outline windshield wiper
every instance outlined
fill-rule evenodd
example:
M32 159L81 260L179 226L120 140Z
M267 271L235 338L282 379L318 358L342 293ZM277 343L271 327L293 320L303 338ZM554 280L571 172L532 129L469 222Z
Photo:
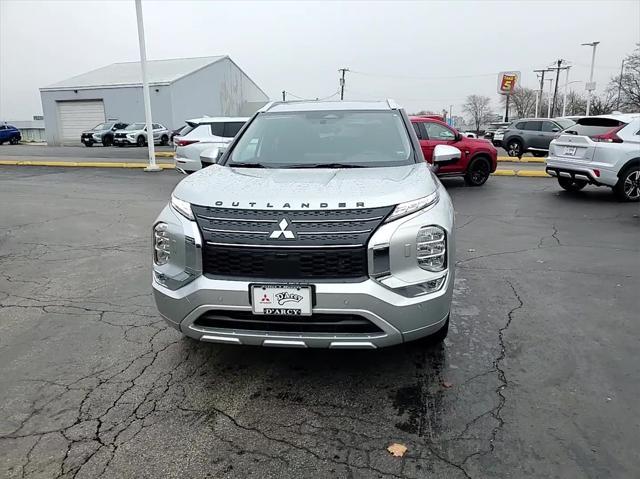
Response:
M353 164L335 163L319 163L315 164L294 164L284 166L287 168L297 168L301 169L308 168L330 168L328 169L337 168L366 168L366 166Z
M235 162L233 163L229 163L226 165L232 167L251 168L270 168L260 163L241 163Z

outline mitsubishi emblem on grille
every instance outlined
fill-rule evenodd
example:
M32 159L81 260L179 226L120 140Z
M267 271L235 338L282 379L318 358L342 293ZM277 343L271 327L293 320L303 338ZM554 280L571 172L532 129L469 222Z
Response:
M270 235L270 239L279 239L282 235L286 239L294 239L295 237L294 233L287 229L289 225L288 221L283 218L278 225L279 229L274 230Z

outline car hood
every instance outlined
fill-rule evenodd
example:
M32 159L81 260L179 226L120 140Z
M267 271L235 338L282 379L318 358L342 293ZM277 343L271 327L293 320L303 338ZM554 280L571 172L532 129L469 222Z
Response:
M115 130L114 133L123 133L127 134L142 133L145 131L141 130L132 130L118 129L120 130Z
M245 209L327 209L390 206L427 196L436 191L438 183L427 162L400 167L337 169L271 169L233 168L214 165L194 173L180 182L173 192L176 197L192 204L204 206Z
M467 137L465 138L464 139L464 143L469 146L482 146L487 147L485 146L491 145L491 142L483 138L473 138Z

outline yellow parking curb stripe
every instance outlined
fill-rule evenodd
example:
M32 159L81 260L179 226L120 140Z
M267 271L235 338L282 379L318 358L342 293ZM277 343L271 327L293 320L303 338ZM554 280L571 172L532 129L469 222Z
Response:
M155 155L157 157L173 158L174 156L174 152L156 152Z
M500 176L516 176L515 170L499 169L493 173L493 175Z
M499 162L503 162L524 163L545 163L545 159L543 158L523 158L519 159L516 157L506 157L502 156L497 158L498 163Z
M547 171L540 170L518 170L516 173L517 176L524 177L552 177L545 172Z
M115 162L77 162L55 161L41 161L19 160L0 160L0 165L17 166L37 166L60 167L87 167L110 168L145 168L147 163ZM164 163L158 163L158 166L164 169L173 169L176 167L172 164Z

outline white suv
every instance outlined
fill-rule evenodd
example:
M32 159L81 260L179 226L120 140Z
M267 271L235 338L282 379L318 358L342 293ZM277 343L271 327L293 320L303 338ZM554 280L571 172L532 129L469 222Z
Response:
M576 124L566 129L555 139L551 142L546 165L547 173L558 178L560 186L569 191L579 191L588 184L611 187L619 198L624 201L640 201L640 113L632 114L615 114L580 118Z
M174 138L176 167L186 172L193 172L201 169L202 165L200 159L200 154L205 150L217 146L227 146L242 128L249 119L245 117L207 117L203 118L186 121L188 125L194 128L185 135Z

